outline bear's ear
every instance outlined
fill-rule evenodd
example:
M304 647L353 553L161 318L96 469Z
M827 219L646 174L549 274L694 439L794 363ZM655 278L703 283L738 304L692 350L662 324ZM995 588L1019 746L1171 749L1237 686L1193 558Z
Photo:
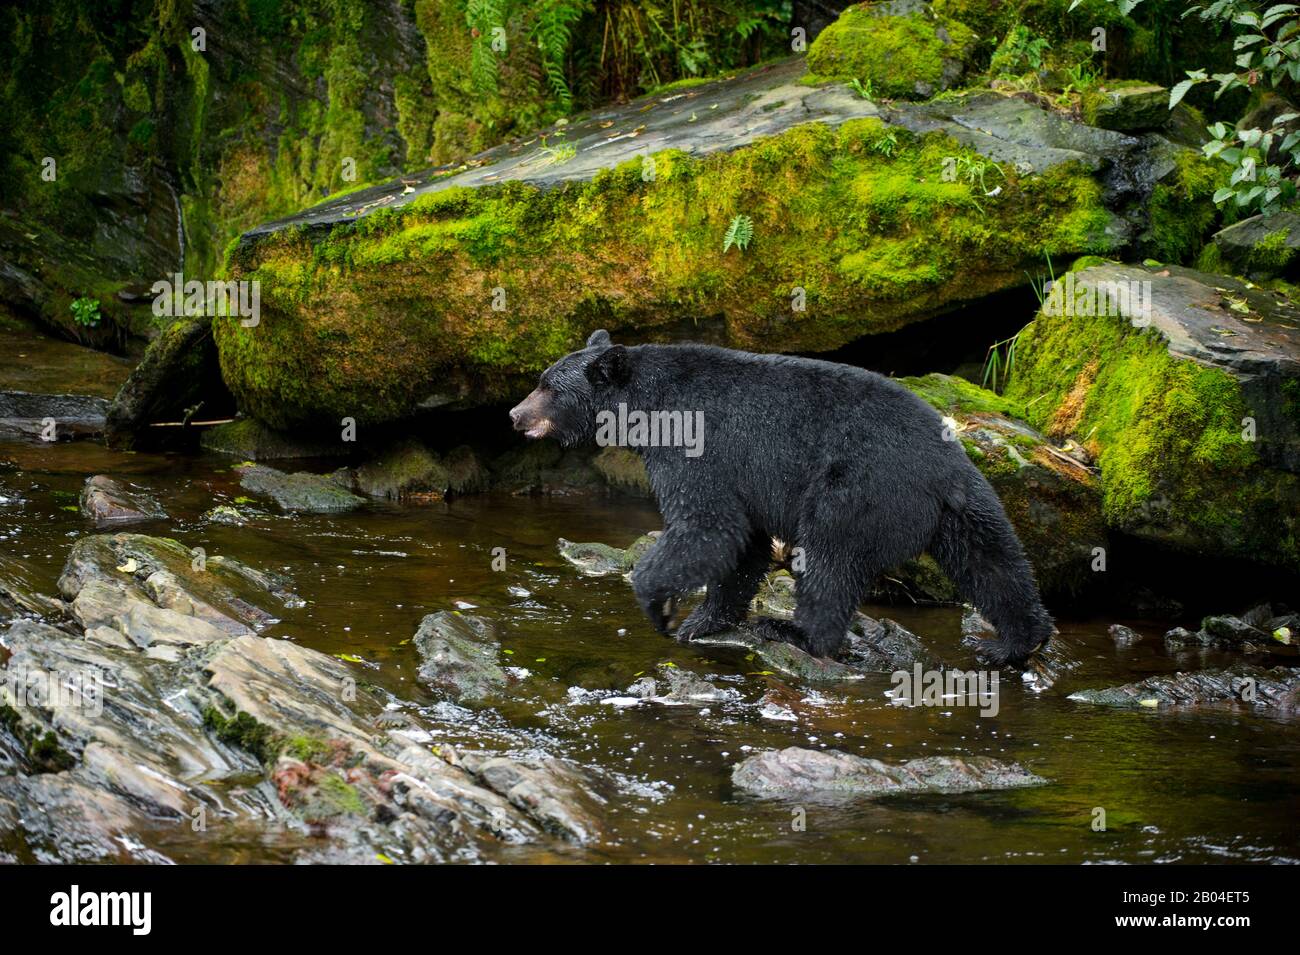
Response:
M604 329L598 329L591 334L586 343L586 348L597 347L606 347L611 345L611 339L609 333Z
M621 345L610 345L586 366L586 375L591 384L621 386L627 383L631 374L631 357L627 349Z

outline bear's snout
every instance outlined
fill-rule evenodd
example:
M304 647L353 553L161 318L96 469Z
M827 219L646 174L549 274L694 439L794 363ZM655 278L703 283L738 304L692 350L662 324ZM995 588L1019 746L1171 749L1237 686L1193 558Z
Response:
M551 423L544 413L544 398L539 389L532 392L508 413L515 430L524 432L525 436L534 439L543 437L551 430Z

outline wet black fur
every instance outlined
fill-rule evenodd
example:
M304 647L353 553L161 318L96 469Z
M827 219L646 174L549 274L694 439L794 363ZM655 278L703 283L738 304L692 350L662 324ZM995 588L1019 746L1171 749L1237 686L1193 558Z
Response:
M841 648L853 611L877 575L928 550L966 598L996 627L1000 639L988 642L982 655L992 664L1020 663L1052 633L1052 622L1041 602L1034 576L996 494L956 440L945 440L943 420L931 407L894 381L861 369L805 358L752 354L697 344L619 346L602 331L592 334L587 347L563 358L542 374L539 388L554 436L568 447L595 441L597 411L618 409L704 411L703 455L690 459L681 448L639 448L666 528L636 567L632 580L639 603L656 628L667 633L671 605L682 596L707 585L707 596L677 630L679 640L707 634L741 621L770 563L772 536L803 549L805 569L798 574L795 622L762 621L766 634L797 643L815 655L830 658Z

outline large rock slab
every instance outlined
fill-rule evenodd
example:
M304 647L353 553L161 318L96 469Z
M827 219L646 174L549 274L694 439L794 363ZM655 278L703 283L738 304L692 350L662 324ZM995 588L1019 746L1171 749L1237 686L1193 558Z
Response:
M731 780L736 788L755 795L774 797L814 796L871 797L925 793L950 794L1016 788L1044 784L1048 781L1014 764L980 756L966 757L933 756L901 763L889 763L832 750L813 750L791 747L783 750L764 752L748 758L734 767Z
M65 440L96 437L103 433L109 402L102 397L64 394L37 394L19 391L0 391L0 437L15 437L44 440Z
M63 585L85 630L20 619L0 633L0 735L17 743L16 765L0 776L0 830L44 861L167 861L166 855L149 846L150 834L198 822L242 841L264 836L269 823L300 859L343 862L474 860L494 844L592 843L603 838L602 810L607 801L598 781L570 762L531 750L528 758L425 747L429 733L414 716L399 730L389 717L390 695L371 690L348 663L290 641L262 638L248 628L224 630L206 618L178 611L182 590L151 590L147 585L164 570L138 566L144 561L166 564L179 544L134 535L88 538L70 560ZM269 578L264 578L257 609L243 616L269 619L274 599ZM133 555L109 577L103 562L114 549ZM198 591L186 595L192 606L216 608ZM152 625L136 632L127 617L144 614Z
M1293 412L1300 389L1300 307L1283 296L1233 279L1175 267L1149 268L1104 264L1066 275L1053 288L1037 318L1019 336L1007 397L1024 405L1028 421L1056 443L1074 441L1096 462L1106 526L1180 550L1300 568L1300 418Z
M223 318L213 324L225 378L245 411L276 427L397 419L426 408L482 405L515 397L549 362L574 347L597 322L627 340L664 340L691 337L762 351L822 351L872 332L885 332L1023 281L1047 250L1055 258L1119 248L1130 230L1105 207L1112 166L1152 167L1144 158L1156 143L1082 125L1020 97L991 92L947 102L882 108L840 84L816 86L800 82L804 62L797 59L576 117L530 141L488 150L459 171L434 170L365 190L248 232L230 261L235 278L261 281L264 320L254 328ZM753 220L753 249L724 251L724 236L738 215ZM1129 176L1122 203L1142 200ZM945 175L963 157L971 174ZM741 201L747 190L765 197L762 203Z

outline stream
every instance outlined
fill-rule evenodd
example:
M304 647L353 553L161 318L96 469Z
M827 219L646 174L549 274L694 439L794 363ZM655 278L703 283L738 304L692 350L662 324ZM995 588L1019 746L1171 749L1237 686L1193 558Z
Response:
M500 847L493 861L952 863L1001 862L1300 862L1294 781L1300 768L1300 729L1293 720L1241 710L1119 710L1068 700L1071 690L1125 683L1174 670L1228 665L1234 657L1209 651L1167 652L1160 637L1173 621L1059 617L1060 639L1079 663L1052 689L1037 693L1014 678L1003 680L999 714L982 718L974 706L909 707L890 704L888 674L811 690L762 670L742 652L680 645L653 632L621 576L583 577L557 554L557 538L625 545L660 523L649 502L609 495L522 497L495 493L416 505L371 504L345 515L285 515L240 489L232 458L209 454L120 453L88 442L0 442L0 574L51 595L72 542L91 531L76 504L86 476L103 473L151 493L171 517L129 527L287 574L305 602L265 632L345 659L406 704L434 744L449 743L476 750L537 749L592 768L614 790L606 808L607 838L595 847ZM1050 782L1034 788L960 795L897 796L885 799L758 799L733 791L730 767L753 752L791 746L825 748L894 761L934 755L987 756L1017 762ZM415 679L419 658L410 640L426 613L471 608L494 619L503 650L522 679L497 706L462 706L437 697ZM179 862L282 860L297 839L192 838L186 827L162 823L139 838ZM728 699L703 705L619 704L630 684L667 663L691 671L725 689ZM948 662L973 668L973 653L961 645L959 608L865 607L902 623ZM237 528L202 521L205 510L238 500L250 523ZM1131 647L1118 647L1107 628L1119 621L1144 636ZM21 835L0 836L0 851L26 857ZM1096 808L1105 809L1106 831L1093 831ZM506 570L493 570L496 548L505 548ZM783 719L771 719L770 700L780 701Z

